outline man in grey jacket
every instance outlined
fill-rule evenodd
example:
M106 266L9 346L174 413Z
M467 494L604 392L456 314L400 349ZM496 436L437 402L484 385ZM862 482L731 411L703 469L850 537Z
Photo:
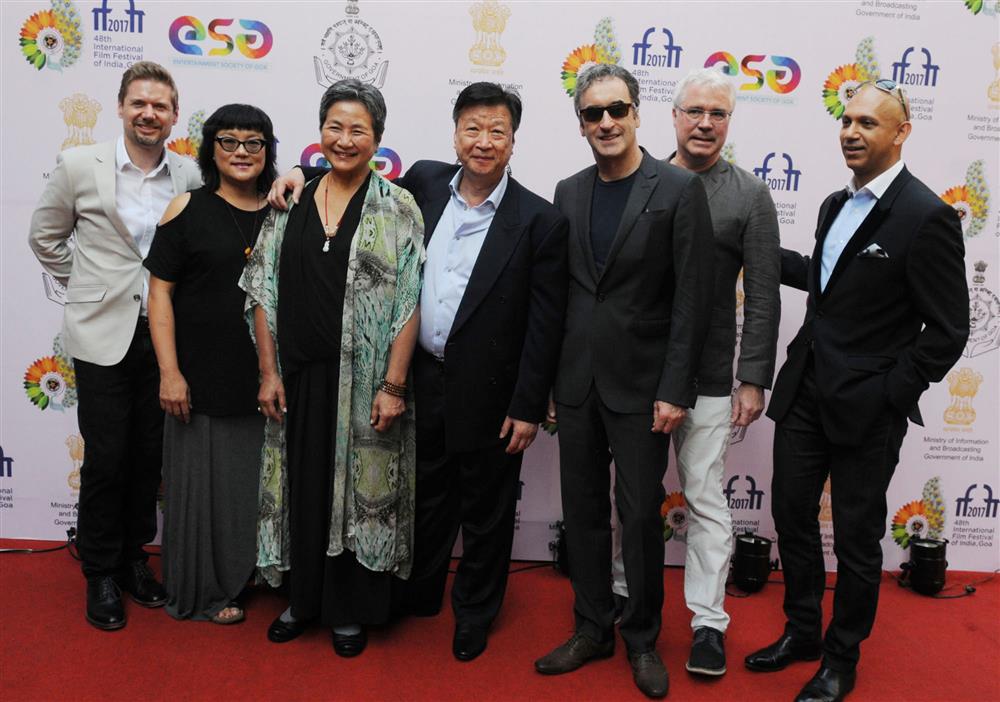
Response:
M720 157L735 104L734 84L715 69L695 69L676 87L673 115L678 150L667 159L672 164L699 174L705 187L713 223L716 277L710 327L699 365L698 400L673 435L680 481L688 507L688 538L685 571L685 600L693 615L694 640L686 669L695 674L719 676L726 672L723 637L730 619L723 606L732 538L730 510L721 486L732 425L744 428L760 417L764 404L764 388L770 388L774 373L780 306L780 260L778 224L774 205L765 182ZM743 268L744 318L736 375L737 389L732 392L734 348L736 341L736 281Z

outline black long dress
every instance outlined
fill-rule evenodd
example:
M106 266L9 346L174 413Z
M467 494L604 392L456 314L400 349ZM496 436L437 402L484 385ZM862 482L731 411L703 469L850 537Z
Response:
M236 285L246 262L245 249L253 247L269 208L256 212L237 209L206 187L191 192L189 203L177 217L159 227L144 265L154 276L176 284L172 300L178 364L191 392L191 416L188 424L167 415L164 427L163 466L165 497L162 545L164 583L168 596L166 611L176 618L211 619L239 595L253 572L256 555L256 529L260 455L264 434L263 418L257 410L257 357L243 317L244 292Z
M302 205L291 210L280 253L277 316L278 345L288 410L285 420L288 465L291 554L289 589L292 616L302 621L318 618L328 627L354 623L377 626L389 618L391 573L372 571L359 564L351 550L332 558L326 555L329 537L339 381L343 306L351 243L360 220L363 203L370 180L369 175L349 203L328 252L324 252L323 225L313 199L321 178L309 183L301 196Z

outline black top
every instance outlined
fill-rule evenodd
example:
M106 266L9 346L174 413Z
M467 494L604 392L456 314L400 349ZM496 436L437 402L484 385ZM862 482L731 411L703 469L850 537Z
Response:
M237 285L246 263L245 247L254 245L260 227L269 212L267 206L258 212L239 210L214 193L202 187L191 192L190 202L178 216L158 228L144 265L156 277L176 284L173 296L176 347L179 367L190 388L192 412L215 416L254 414L257 406L258 376L257 357L243 313L245 294Z
M329 251L322 251L326 240L320 215L314 203L314 196L323 178L317 178L307 184L300 199L301 205L293 208L289 216L280 253L277 322L278 346L283 373L290 374L309 363L339 358L341 346L342 317L352 237L360 221L364 200L371 178L370 173L350 201L341 220L336 236L330 240Z
M595 181L590 218L590 234L594 260L599 274L603 270L635 179L635 172L620 180L606 182L597 177Z

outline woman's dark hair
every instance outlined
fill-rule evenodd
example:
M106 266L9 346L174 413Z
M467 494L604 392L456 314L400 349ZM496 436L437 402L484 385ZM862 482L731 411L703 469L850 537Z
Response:
M221 130L243 130L260 132L266 142L264 149L264 166L256 181L257 190L261 193L267 193L277 176L275 142L272 123L267 114L255 106L243 104L227 104L217 109L206 121L202 130L202 140L198 153L198 162L205 186L214 192L220 185L221 177L214 159L215 138Z
M466 86L459 94L453 107L453 120L457 126L460 114L467 108L481 105L490 107L500 105L505 106L510 113L512 130L516 132L520 124L522 112L522 104L519 95L511 90L507 90L499 84L490 82L477 82Z

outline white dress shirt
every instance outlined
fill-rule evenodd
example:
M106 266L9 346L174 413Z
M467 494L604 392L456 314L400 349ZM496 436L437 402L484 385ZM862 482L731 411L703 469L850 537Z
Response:
M116 147L116 205L119 216L131 234L143 258L147 256L159 221L174 195L168 160L164 151L160 163L147 175L131 161L125 146L124 137L119 136ZM147 270L143 268L143 285L140 315L146 316L149 284Z
M820 280L820 290L824 290L846 245L885 192L904 167L904 162L900 160L860 189L856 189L853 178L846 187L849 198L838 214L824 240L821 263Z
M419 343L424 350L441 359L445 356L445 346L470 277L490 226L506 190L509 176L505 173L492 193L478 206L470 206L458 191L464 169L460 169L449 183L450 197L430 240L427 250L420 304L421 313L419 336Z

